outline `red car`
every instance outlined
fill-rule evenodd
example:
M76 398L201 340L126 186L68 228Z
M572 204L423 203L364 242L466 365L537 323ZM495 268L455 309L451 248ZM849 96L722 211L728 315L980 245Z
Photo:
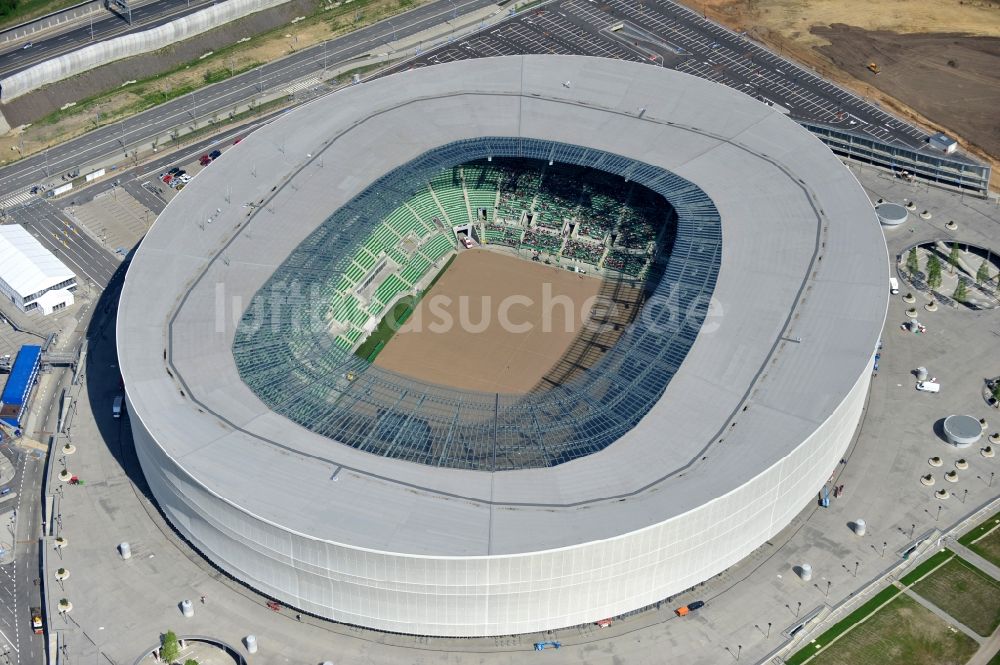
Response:
M168 184L172 181L174 176L173 176L169 174L164 174L161 179L163 183Z
M199 162L202 167L206 166L212 162L212 158L208 154L204 154L199 158Z

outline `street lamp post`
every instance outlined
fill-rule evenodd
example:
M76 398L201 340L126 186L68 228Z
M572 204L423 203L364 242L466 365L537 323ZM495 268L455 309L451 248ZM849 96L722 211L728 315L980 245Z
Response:
M884 558L885 550L886 550L887 542L885 541L884 540L880 558Z
M857 577L858 570L860 563L859 561L856 561L855 566L854 572L854 576Z
M938 521L941 513L942 507L940 504L937 508L937 512L936 514L935 521Z
M767 626L767 630L766 639L769 639L769 634L771 629L772 623L770 622L768 622Z
M832 583L832 581L828 580L827 579L826 596L828 599L829 595L829 594Z

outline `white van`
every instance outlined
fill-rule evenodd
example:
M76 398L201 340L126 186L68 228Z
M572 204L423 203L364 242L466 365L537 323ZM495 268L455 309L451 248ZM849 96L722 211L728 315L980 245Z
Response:
M118 396L114 398L113 407L113 417L118 420L121 416L122 406L123 399L122 396Z
M935 382L929 381L918 381L915 388L919 391L934 393L939 393L940 389L940 384Z
M890 293L894 295L899 293L899 286L898 279L894 277L890 277L889 279Z

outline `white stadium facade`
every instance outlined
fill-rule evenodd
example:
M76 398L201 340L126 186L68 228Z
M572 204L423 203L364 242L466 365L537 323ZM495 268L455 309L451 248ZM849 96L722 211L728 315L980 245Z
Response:
M852 173L817 138L768 106L721 85L663 68L588 57L522 56L466 61L422 68L356 85L298 108L259 129L198 175L159 217L132 260L119 305L118 349L136 451L152 492L169 522L213 564L267 596L319 617L391 632L443 636L505 635L559 628L621 615L679 593L731 567L776 534L813 501L848 448L862 414L887 305L887 253L875 211ZM524 155L607 170L661 192L677 212L677 234L659 285L635 322L577 395L563 391L495 401L497 411L461 429L461 396L356 364L342 372L325 330L260 332L300 310L327 306L294 282L315 285L340 269L336 254L356 247L376 220L335 214L412 193L384 176L421 179L430 167ZM264 303L271 318L252 327Z

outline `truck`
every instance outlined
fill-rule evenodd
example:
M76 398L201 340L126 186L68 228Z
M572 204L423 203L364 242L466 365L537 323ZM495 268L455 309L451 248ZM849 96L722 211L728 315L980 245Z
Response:
M34 634L43 634L43 622L40 607L34 606L30 607L31 623Z
M894 295L899 293L899 284L898 279L894 277L889 277L889 283L890 293Z

